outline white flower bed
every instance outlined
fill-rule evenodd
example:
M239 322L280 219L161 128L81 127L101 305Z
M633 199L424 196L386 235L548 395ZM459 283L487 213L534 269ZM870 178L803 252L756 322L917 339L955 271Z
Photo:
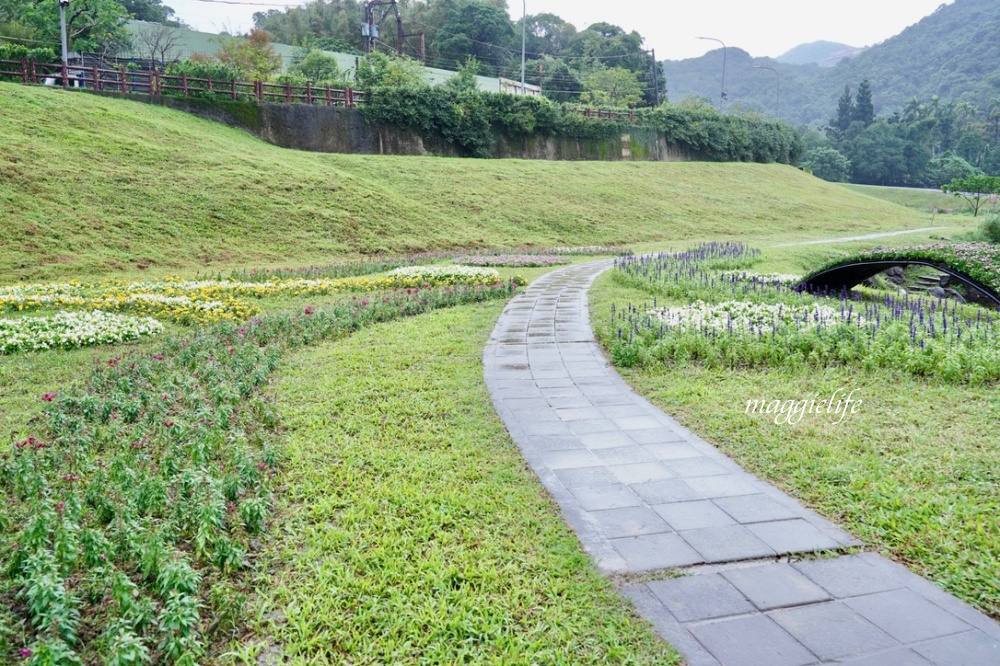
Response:
M756 334L763 332L770 332L775 328L793 327L803 331L822 326L832 326L846 322L859 326L864 325L864 320L850 309L846 311L817 303L804 306L791 306L784 304L765 304L746 301L731 301L712 305L698 301L687 306L657 309L649 312L672 329L693 330L714 330L720 332L746 332Z
M62 312L46 317L31 317L0 319L0 355L22 351L80 347L101 344L118 343L157 333L163 330L163 325L151 318L128 317L96 310L89 312Z
M797 283L801 280L801 276L790 274L781 274L777 273L767 274L760 274L744 271L722 271L720 275L727 276L733 276L740 281L754 282L767 285L790 286Z
M463 281L479 279L493 281L501 280L500 274L496 269L483 267L463 266L417 266L397 268L386 275L391 278L403 278L445 280L455 279Z

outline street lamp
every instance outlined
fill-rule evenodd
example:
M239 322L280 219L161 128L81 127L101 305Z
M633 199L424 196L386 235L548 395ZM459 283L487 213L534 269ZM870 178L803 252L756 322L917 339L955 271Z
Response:
M753 68L770 70L776 75L776 101L775 116L777 117L780 112L780 73L774 68L767 66L753 65Z
M68 50L67 31L65 14L66 8L69 4L70 0L59 0L60 13L61 31L62 61L64 68L68 61Z
M525 50L526 46L526 0L523 0L522 31L521 77L521 94L526 95L525 82L525 66L526 54Z
M727 50L726 44L720 39L709 37L698 37L698 39L715 41L721 44L723 48L723 57L722 80L722 87L720 97L720 109L722 104L726 99L727 95L726 90L725 81Z

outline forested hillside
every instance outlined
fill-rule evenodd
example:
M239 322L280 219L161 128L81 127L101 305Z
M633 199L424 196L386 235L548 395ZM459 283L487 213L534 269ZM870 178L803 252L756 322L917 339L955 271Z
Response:
M915 97L926 102L936 95L943 101L966 102L983 112L990 112L1000 92L1000 15L995 0L956 0L953 4L944 6L898 35L832 67L788 64L768 58L752 58L733 44L728 52L727 75L727 107L745 106L774 114L776 102L776 81L773 72L752 68L757 65L775 68L780 73L781 105L777 115L796 124L822 125L835 114L837 100L847 84L853 88L865 77L871 82L876 113L889 113L902 109ZM719 98L722 60L721 48L700 58L664 63L671 100L678 101L689 95L698 95L715 100Z

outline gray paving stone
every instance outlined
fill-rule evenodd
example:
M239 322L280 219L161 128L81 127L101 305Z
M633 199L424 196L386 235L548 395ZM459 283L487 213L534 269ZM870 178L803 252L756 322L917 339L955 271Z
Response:
M832 594L835 598L842 598L891 590L903 587L900 581L888 577L856 555L833 558L796 562L792 566Z
M770 610L778 608L795 606L829 600L831 595L786 563L776 563L763 566L738 569L723 572L722 575L738 589L760 610Z
M725 526L737 524L734 519L716 506L713 502L706 500L701 501L680 502L658 505L652 508L667 521L675 531L684 531L704 528Z
M660 445L679 444L686 441L683 435L661 424L653 428L630 431L630 436L637 442L644 445ZM690 456L673 456L676 457L693 457L701 454L698 450L691 447L692 452Z
M925 659L910 649L897 649L885 652L881 652L856 659L836 662L845 666L932 666L931 662Z
M770 612L768 616L824 661L865 655L869 653L899 646L899 643L847 607L837 601L823 603Z
M550 398L545 401L549 407L557 409L592 408L590 401L586 398L582 396L576 397L564 397Z
M739 522L743 524L792 519L800 515L771 497L763 494L732 497L723 497L715 500L716 504Z
M847 599L843 602L870 622L904 644L929 640L963 632L970 631L972 627L944 610L909 590L896 590Z
M524 433L529 436L560 435L565 435L572 434L570 430L564 422L543 422L531 420L521 421L521 427Z
M586 420L568 421L565 424L573 434L580 435L613 432L618 431L613 421L609 419L588 419Z
M781 554L839 549L840 544L834 539L821 531L813 525L801 519L750 524L746 527L762 541Z
M698 449L686 443L641 444L645 449L654 455L657 459L665 461L697 457L701 455ZM631 437L635 440L636 433L632 433Z
M753 611L754 607L737 588L717 574L703 574L647 583L648 587L653 593L675 617L679 622L686 622L719 618L743 614Z
M649 462L650 463L656 462L653 456L637 445L614 448L595 449L594 453L607 464L611 465L641 463Z
M912 648L919 654L937 666L994 666L1000 663L1000 640L989 636L979 630L965 634L961 634L939 639Z
M618 482L614 474L606 466L595 466L597 467L574 468L555 470L555 474L560 481L568 488L605 484L614 484Z
M585 450L570 450L568 451L555 451L542 454L539 458L540 463L547 468L555 470L562 469L603 466L602 461L595 456L592 452Z
M579 436L579 440L583 446L589 449L612 448L617 448L627 446L635 446L635 442L628 437L625 433L618 431L614 432L597 433Z
M657 462L643 462L643 463L612 465L609 468L619 482L626 484L639 484L663 479L672 478L671 472Z
M731 470L724 467L717 462L705 456L698 456L698 457L670 460L664 464L680 478L714 476L731 474Z
M571 435L564 435L562 436L533 436L524 438L524 447L538 451L563 451L584 448L579 439Z
M651 416L633 416L629 417L621 417L613 419L617 426L626 431L640 431L652 429L656 429L662 427L662 423L656 418Z
M647 504L652 505L664 504L674 502L685 502L704 499L701 495L690 487L685 481L677 479L665 479L638 484L634 484L632 488Z
M689 544L709 563L738 561L770 557L775 557L775 551L759 540L744 527L737 525L712 527L680 532L681 537Z
M725 666L803 666L816 663L816 657L780 627L765 616L757 615L704 624L690 627L691 633Z
M642 406L634 404L626 404L628 405L605 406L598 410L607 418L619 418L637 416L643 416L648 415L647 410Z
M639 572L665 569L689 566L703 562L703 558L675 533L658 534L612 540L611 543L617 552L625 559L630 571Z
M672 532L671 528L653 511L647 507L640 506L591 512L591 516L607 538L612 539L662 533Z
M758 493L760 488L745 481L743 475L730 474L726 475L705 477L690 477L684 480L706 498L719 498L750 495ZM669 465L669 461L664 462Z
M553 411L558 416L560 420L567 421L571 421L590 420L594 418L594 408L589 406L588 407L570 408L558 408Z
M594 486L580 486L569 489L586 511L598 511L619 508L641 506L642 502L635 493L623 484L606 484Z

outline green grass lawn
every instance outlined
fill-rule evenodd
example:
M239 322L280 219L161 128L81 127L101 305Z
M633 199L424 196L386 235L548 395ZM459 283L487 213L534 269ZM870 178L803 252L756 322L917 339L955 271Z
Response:
M24 280L154 275L268 265L304 265L362 253L454 248L609 244L620 245L717 237L811 237L927 226L924 214L856 194L786 166L749 164L556 162L317 154L277 148L234 129L162 107L47 88L0 83L0 215L5 222L4 245L0 257L0 284Z
M931 214L936 210L939 215L971 215L968 205L962 198L936 190L909 188L886 187L865 185L843 184L842 187L868 196ZM947 223L935 218L935 223Z
M635 367L621 371L626 380L641 394L746 467L848 529L870 546L901 562L994 617L1000 617L1000 454L996 446L996 424L1000 418L1000 397L994 384L977 387L917 378L890 371L865 371L855 367L744 369L707 369L695 363ZM830 397L837 389L858 391L854 397L864 401L856 413L846 415L837 426L833 415L806 415L795 425L774 423L774 416L746 413L748 400L804 400ZM608 273L599 278L591 294L591 313L596 332L605 341L613 334L608 325L611 305L652 303L649 292L622 286ZM828 254L831 248L785 248L764 253L765 259L751 269L757 272L794 272Z
M286 437L286 460L274 535L264 546L263 564L252 606L251 638L235 647L233 659L254 664L263 655L293 663L494 663L599 664L677 663L677 656L626 608L610 584L598 574L534 475L529 471L492 408L482 376L481 353L504 304L488 302L370 328L348 339L296 353L282 372L275 391Z

